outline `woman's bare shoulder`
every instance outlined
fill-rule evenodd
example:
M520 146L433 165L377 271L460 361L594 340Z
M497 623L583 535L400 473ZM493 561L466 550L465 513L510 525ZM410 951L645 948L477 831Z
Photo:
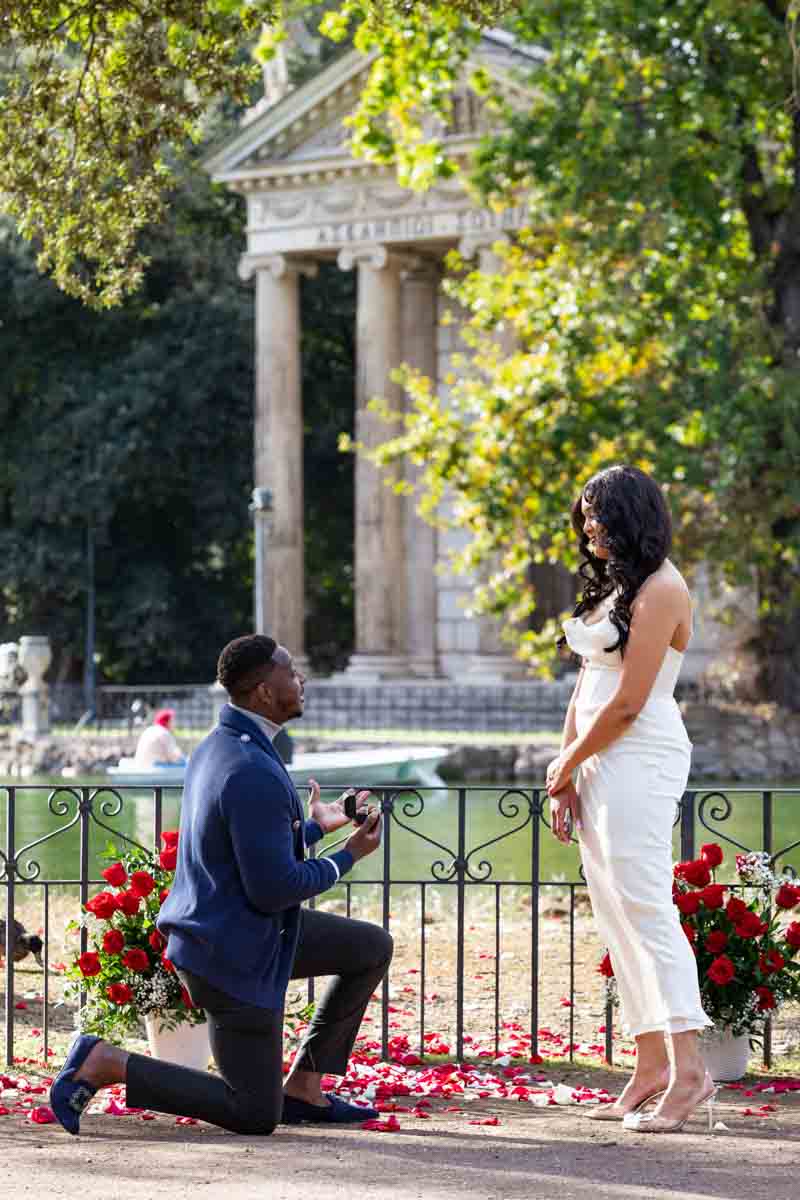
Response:
M647 578L634 599L632 608L640 608L652 604L680 604L691 603L689 589L681 573L668 559L652 575Z

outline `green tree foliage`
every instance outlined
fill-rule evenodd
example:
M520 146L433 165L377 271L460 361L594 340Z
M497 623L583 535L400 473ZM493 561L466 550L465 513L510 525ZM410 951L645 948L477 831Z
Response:
M238 102L246 102L255 66L243 50L243 42L276 14L272 0L205 0L47 0L24 0L4 4L0 13L0 48L3 54L2 96L0 100L0 183L5 205L24 237L37 241L39 269L49 270L64 290L95 306L111 306L140 284L146 256L137 239L143 228L161 216L171 174L164 151L197 140L208 103L222 91Z
M531 561L575 559L566 513L576 491L594 470L616 460L632 460L651 470L668 488L677 520L678 558L686 565L703 557L736 583L757 583L761 618L758 643L770 696L800 706L800 563L797 556L800 525L800 115L794 101L793 6L774 0L673 0L528 0L511 23L517 38L543 51L526 79L528 99L476 72L472 81L494 114L497 133L483 139L472 182L483 202L500 207L529 202L531 226L511 242L496 247L503 269L489 276L453 259L448 289L470 312L465 358L445 397L427 379L404 375L415 404L402 432L378 452L383 463L405 455L424 466L424 508L434 517L449 497L454 520L472 534L461 565L494 564L479 605L513 620L509 634L536 663L545 663L554 631L520 633L520 622L536 602L528 581ZM421 184L452 171L444 143L418 137L427 101L425 73L432 70L442 118L476 37L475 26L426 48L422 21L403 39L398 26L362 33L374 51L391 51L391 73L375 68L355 119L357 144L366 156L396 162L407 180ZM425 17L435 30L451 22L449 5Z

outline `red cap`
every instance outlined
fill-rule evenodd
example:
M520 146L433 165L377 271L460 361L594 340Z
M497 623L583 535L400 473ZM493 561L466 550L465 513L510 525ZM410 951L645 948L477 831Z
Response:
M164 708L156 711L153 718L153 723L160 725L166 728L170 725L175 715L175 710L170 708Z

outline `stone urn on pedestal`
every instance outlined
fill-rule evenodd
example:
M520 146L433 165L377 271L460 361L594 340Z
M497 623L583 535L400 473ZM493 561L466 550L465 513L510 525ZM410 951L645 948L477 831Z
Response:
M27 737L36 738L49 732L49 704L48 687L43 678L50 664L52 657L49 640L46 636L33 635L21 637L19 645L20 649L19 661L27 676L20 689L22 705L22 730Z

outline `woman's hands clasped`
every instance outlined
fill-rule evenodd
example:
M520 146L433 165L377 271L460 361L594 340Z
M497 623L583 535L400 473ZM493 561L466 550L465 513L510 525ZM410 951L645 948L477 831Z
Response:
M567 768L564 760L560 755L549 764L546 775L546 787L550 798L551 826L554 836L564 844L569 844L573 830L581 829L580 798L572 780L571 772Z

